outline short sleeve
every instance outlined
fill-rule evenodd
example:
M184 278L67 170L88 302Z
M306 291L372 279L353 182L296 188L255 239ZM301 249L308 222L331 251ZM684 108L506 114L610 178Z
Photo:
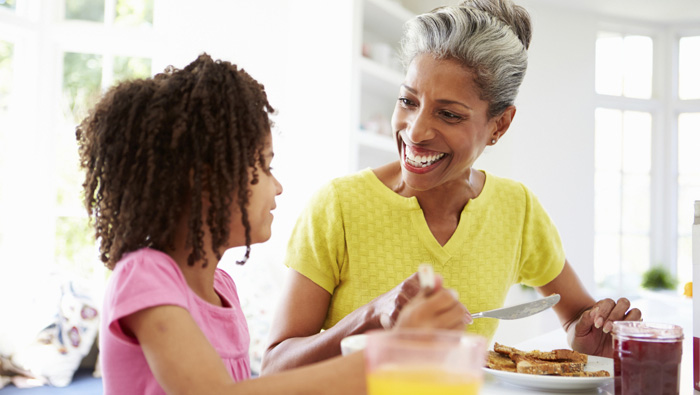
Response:
M152 307L163 305L174 305L188 308L186 283L175 263L170 261L165 255L153 250L141 250L127 256L118 263L110 279L110 283L106 297L106 310L110 313L108 317L108 328L117 337L133 343L135 340L123 334L117 320L141 310Z
M554 280L563 269L565 261L565 255L558 231L548 215L534 194L524 186L526 197L526 205L522 238L519 282L534 287L542 286Z
M332 294L340 281L340 272L345 253L345 240L342 211L336 190L330 182L314 194L310 201L298 219L289 241L285 261L286 266L297 271Z

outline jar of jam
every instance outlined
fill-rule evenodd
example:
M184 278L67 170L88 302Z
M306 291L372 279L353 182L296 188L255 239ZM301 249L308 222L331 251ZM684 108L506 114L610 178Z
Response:
M675 395L679 394L680 382L680 369L682 350L683 331L681 326L661 323L649 323L638 321L616 321L613 325L612 332L614 355L615 395L626 394L631 395L644 394Z

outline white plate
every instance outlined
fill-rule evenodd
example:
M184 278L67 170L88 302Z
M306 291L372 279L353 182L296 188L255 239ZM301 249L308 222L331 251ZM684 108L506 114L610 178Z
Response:
M496 370L484 367L484 371L507 383L538 390L576 390L593 389L611 383L613 379L614 370L612 358L608 358L593 356L589 356L585 369L587 371L592 371L605 370L610 373L610 377L577 377L534 375Z

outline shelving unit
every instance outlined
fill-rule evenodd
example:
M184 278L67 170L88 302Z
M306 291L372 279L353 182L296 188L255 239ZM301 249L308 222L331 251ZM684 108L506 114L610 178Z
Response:
M402 5L400 1L392 0L356 0L355 16L356 44L354 48L354 71L353 78L356 82L353 114L356 121L356 128L351 137L351 171L362 169L368 167L376 167L397 159L397 150L391 132L390 120L396 103L398 91L403 79L403 71L398 58L399 44L403 29L403 24L415 15Z

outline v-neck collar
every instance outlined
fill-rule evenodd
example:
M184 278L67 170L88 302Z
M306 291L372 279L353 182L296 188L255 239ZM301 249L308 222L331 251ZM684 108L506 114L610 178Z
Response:
M442 246L431 232L419 203L416 197L404 197L393 191L382 182L371 169L366 169L366 178L369 182L372 189L390 201L392 205L406 209L409 213L413 225L422 243L437 260L434 264L443 266L457 253L468 233L470 227L469 220L473 216L469 214L478 209L489 200L488 196L491 192L490 176L486 171L480 170L485 176L484 185L480 194L475 199L470 199L460 213L460 220L454 232L448 241Z

